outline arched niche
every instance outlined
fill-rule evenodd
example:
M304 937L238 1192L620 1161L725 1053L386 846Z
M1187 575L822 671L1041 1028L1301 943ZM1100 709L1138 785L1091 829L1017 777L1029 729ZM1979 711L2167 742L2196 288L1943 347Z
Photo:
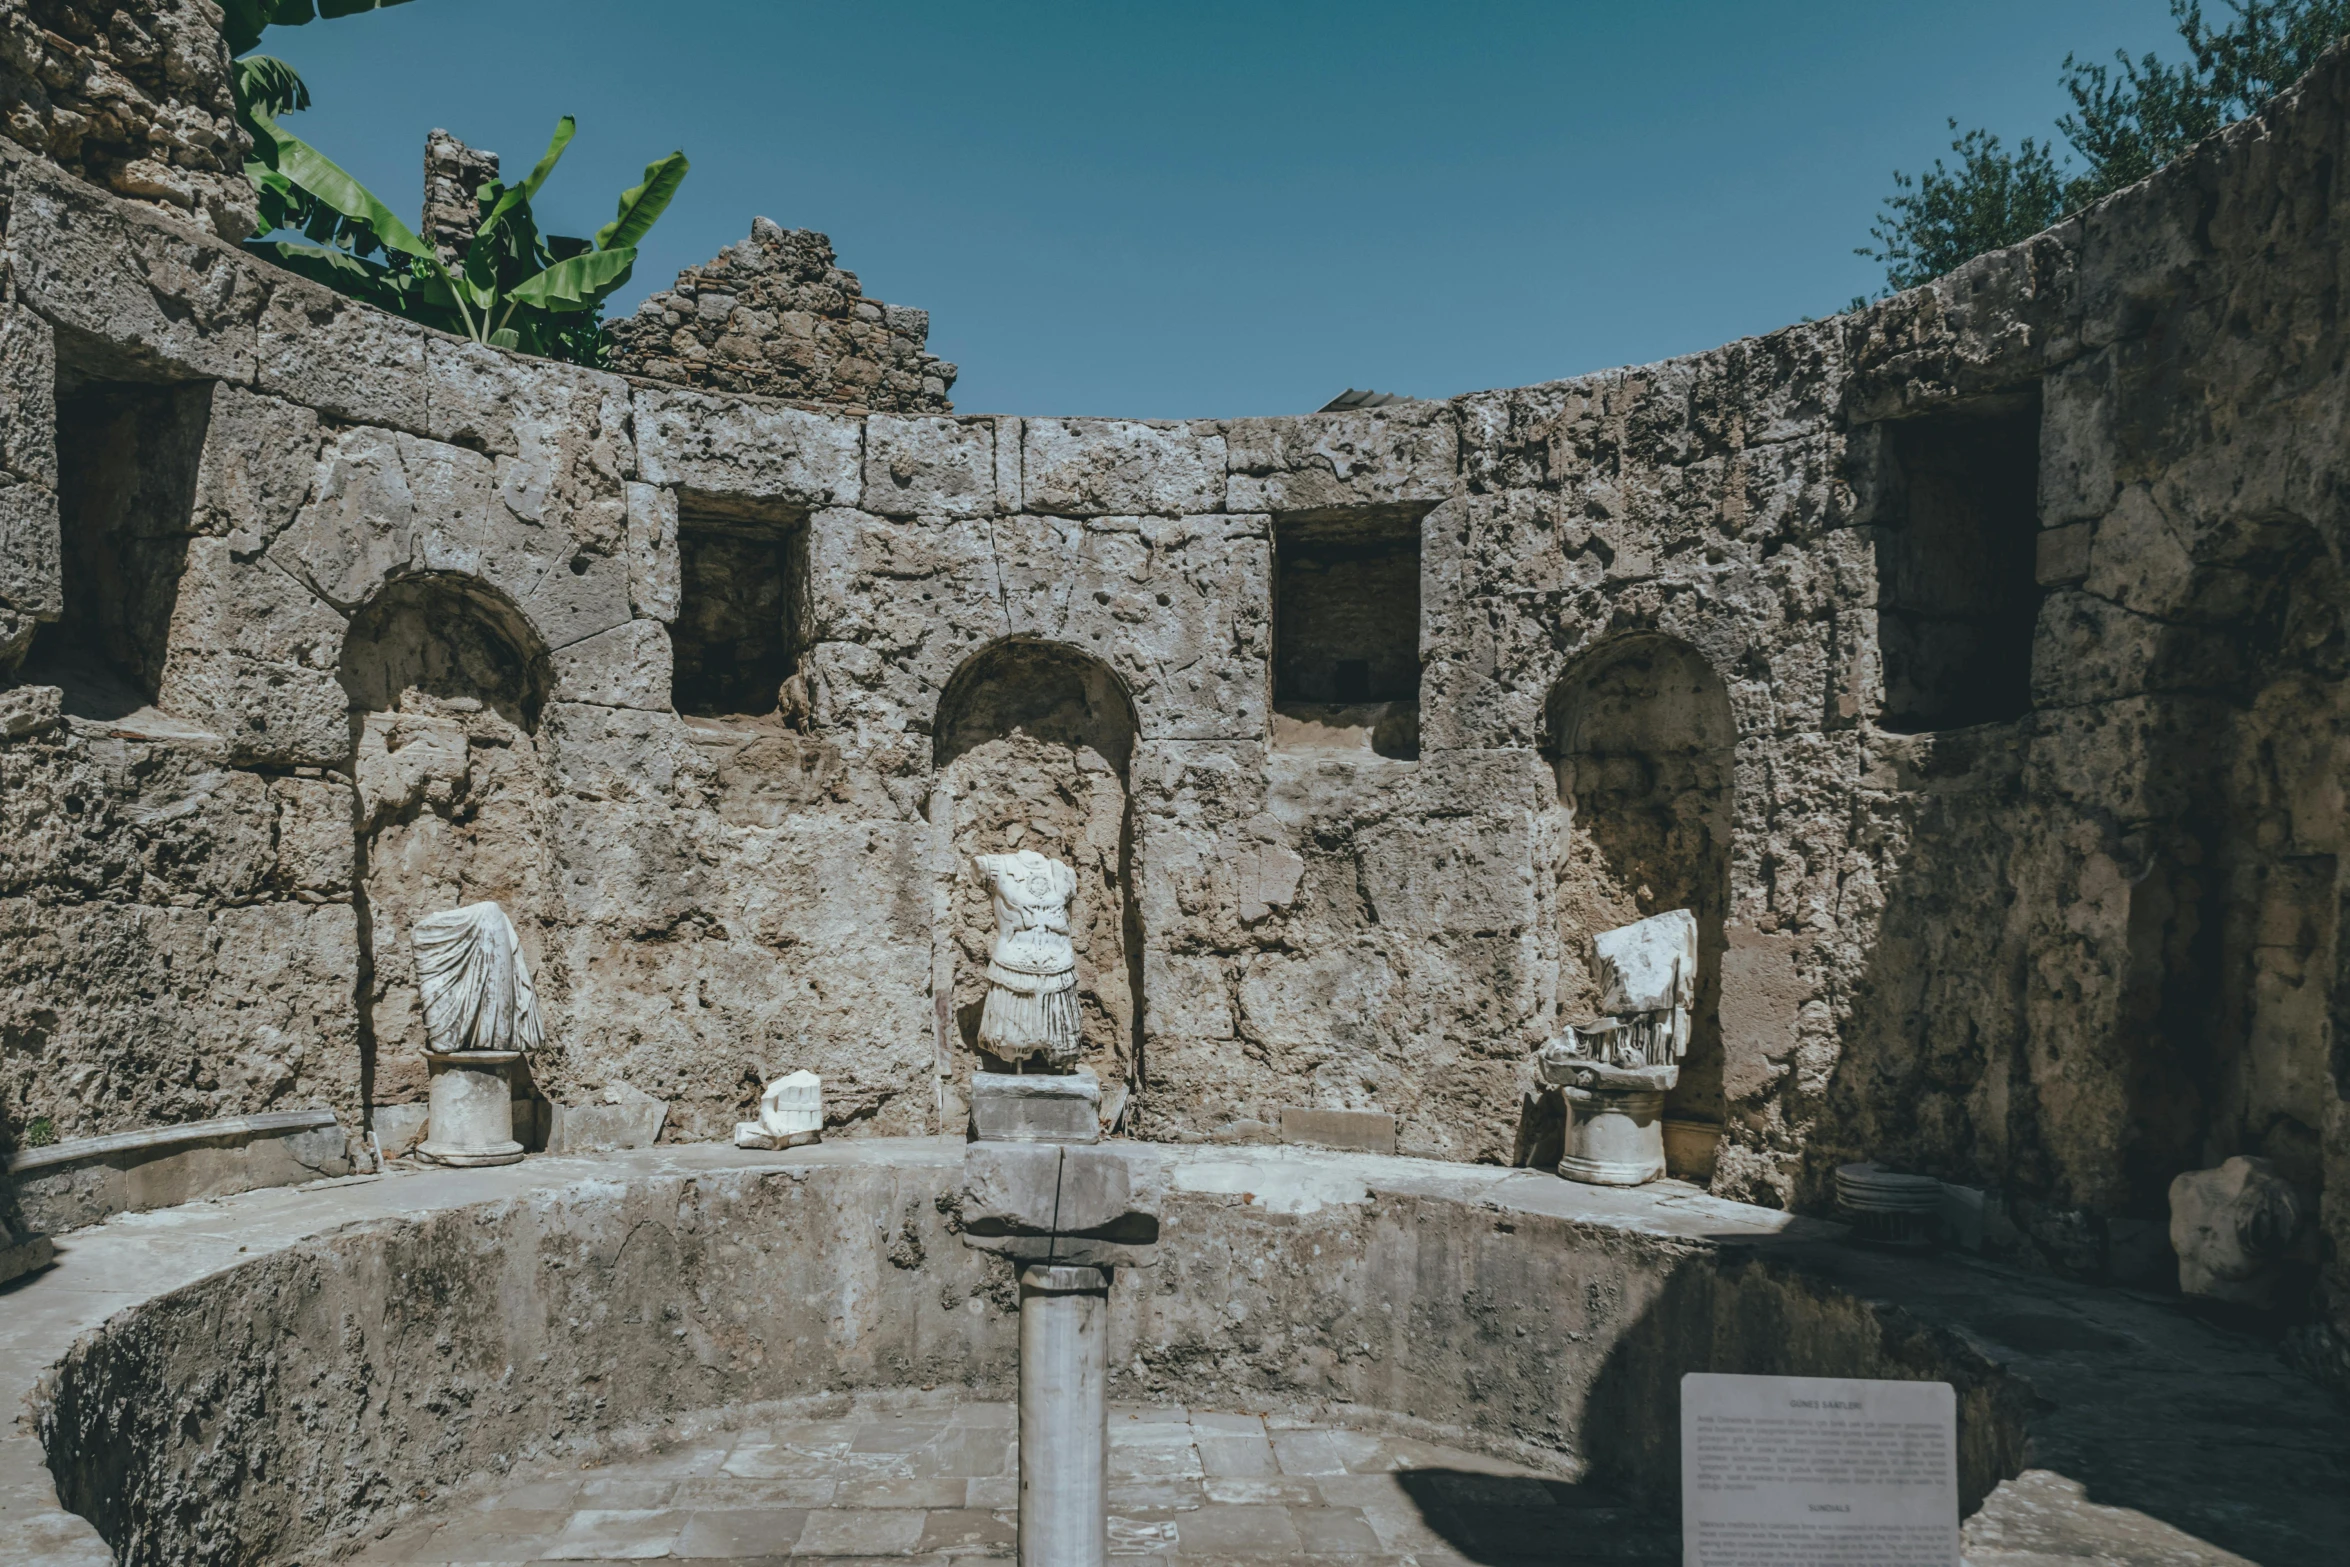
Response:
M1699 925L1699 968L1692 1042L1666 1109L1669 1119L1692 1123L1693 1137L1671 1139L1679 1174L1697 1173L1710 1146L1701 1128L1718 1127L1723 1115L1723 1051L1719 1020L1722 958L1728 897L1735 731L1726 687L1708 662L1691 646L1663 635L1641 634L1610 640L1579 659L1556 684L1545 707L1545 747L1556 777L1559 803L1573 814L1557 868L1557 905L1563 949L1559 991L1562 1011L1569 1019L1596 1014L1598 997L1591 957L1593 935L1649 915L1688 907Z
M933 731L937 784L957 866L949 907L952 976L949 1021L956 1077L990 1063L978 1054L976 1039L994 919L989 895L969 869L972 855L1032 849L1071 865L1077 876L1070 931L1077 952L1084 1061L1102 1080L1106 1106L1137 1080L1141 989L1140 920L1134 885L1134 836L1128 774L1139 723L1124 685L1100 659L1062 644L1013 638L979 650L960 667L943 691Z
M549 881L546 823L549 793L537 744L538 718L551 684L548 650L517 606L496 589L468 575L441 573L391 579L352 617L339 667L354 730L362 1062L371 1107L414 1101L424 1093L424 1035L408 932L422 916L484 899L500 902L517 923L535 973L539 970L538 917Z

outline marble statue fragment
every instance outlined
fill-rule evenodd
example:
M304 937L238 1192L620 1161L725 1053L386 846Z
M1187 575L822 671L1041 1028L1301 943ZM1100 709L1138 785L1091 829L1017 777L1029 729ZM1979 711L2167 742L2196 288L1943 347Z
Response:
M472 1051L535 1051L544 1043L542 1018L515 928L498 902L484 901L425 917L413 927L412 938L429 1050L444 1054Z
M2296 1265L2314 1261L2314 1202L2265 1159L2236 1155L2213 1169L2181 1173L2169 1188L2170 1239L2178 1259L2181 1293L2264 1310L2277 1304Z
M823 1125L821 1078L813 1071L799 1070L769 1082L761 1097L759 1119L737 1124L734 1139L737 1147L779 1149L820 1142Z
M1070 866L1030 849L1015 853L978 855L972 863L991 891L997 924L986 975L989 985L979 1029L978 1046L1001 1061L1017 1063L1034 1057L1053 1070L1067 1070L1077 1062L1080 1042L1074 951L1069 934L1069 907L1077 882Z
M1603 1015L1587 1023L1566 1026L1536 1053L1535 1076L1562 1091L1569 1113L1566 1149L1559 1166L1560 1174L1589 1184L1632 1186L1655 1180L1665 1173L1662 1122L1664 1094L1675 1086L1691 1037L1697 963L1696 922L1690 910L1673 910L1594 937Z
M418 920L411 935L425 1018L430 1084L426 1139L414 1150L425 1161L458 1166L500 1165L521 1160L525 1149L514 1135L512 1066L544 1043L540 1011L515 928L499 904L485 900Z

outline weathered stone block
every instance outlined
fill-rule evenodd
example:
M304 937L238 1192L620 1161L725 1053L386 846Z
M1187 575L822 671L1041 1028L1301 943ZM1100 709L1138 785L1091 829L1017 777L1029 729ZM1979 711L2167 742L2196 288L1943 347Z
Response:
M678 488L708 500L754 505L775 504L809 509L858 505L862 488L862 422L851 417L714 398L693 393L638 389L633 396L640 480Z
M286 765L339 763L349 754L348 697L336 678L346 622L267 559L245 559L228 538L200 537L189 541L158 691L158 706L223 736L235 760Z
M1342 413L1229 421L1224 428L1230 474L1227 504L1232 511L1278 513L1422 509L1449 496L1456 484L1457 434L1450 406L1440 401Z
M559 649L631 622L630 594L631 574L627 557L617 553L609 555L572 554L546 571L533 590L518 596L529 622L550 649Z
M1145 1027L1149 1037L1176 1036L1205 1040L1233 1039L1235 1031L1230 992L1220 957L1164 953L1155 949L1144 952Z
M607 1090L608 1102L569 1104L558 1101L553 1104L546 1150L554 1154L576 1154L654 1146L667 1116L667 1104L623 1085Z
M295 520L319 476L319 460L324 438L319 417L313 410L223 382L213 384L190 521L192 532L228 539L236 550L248 554L264 548Z
M425 369L426 345L433 335L427 328L352 301L308 280L282 275L274 276L268 305L258 324L256 390L337 419L423 434L428 428Z
M2095 524L2087 520L2045 530L2037 535L2035 547L2035 579L2041 586L2059 586L2078 582L2089 574Z
M866 451L862 509L882 516L986 516L1003 509L996 494L996 422L988 419L907 418L876 415L866 420Z
M35 483L21 482L0 485L0 602L37 619L56 619L63 611L63 597L60 526L57 496L48 487Z
M675 620L680 608L680 566L677 540L678 510L675 492L666 488L631 481L625 488L627 558L631 609L635 615L667 622Z
M1318 1109L1284 1106L1277 1111L1281 1142L1393 1155L1396 1150L1396 1122L1390 1113L1375 1111Z
M973 1075L970 1091L972 1134L981 1142L1062 1144L1095 1142L1099 1136L1100 1084L1090 1072L1063 1075L977 1072Z
M669 712L672 652L667 629L658 620L632 619L621 625L558 649L550 656L554 673L553 700Z
M55 389L56 363L53 328L29 310L10 308L0 313L0 469L15 479L55 488L57 481Z
M1022 494L1024 507L1039 513L1081 517L1107 514L1181 516L1225 510L1226 441L1213 423L1158 424L1138 421L1030 418L1023 425Z
M293 891L331 897L346 896L351 890L355 856L353 789L349 782L336 775L314 777L283 776L270 779L268 787L276 806L276 884Z
M8 218L7 255L18 302L78 334L70 351L85 372L135 379L207 378L252 383L259 363L257 323L272 287L297 281L258 265L231 246L198 234L180 222L109 199L36 162L16 164Z

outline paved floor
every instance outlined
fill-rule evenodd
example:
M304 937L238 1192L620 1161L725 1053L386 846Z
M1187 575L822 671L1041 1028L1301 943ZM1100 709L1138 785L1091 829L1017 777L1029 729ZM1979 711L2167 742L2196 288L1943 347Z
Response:
M694 1559L715 1565L814 1557L942 1562L1009 1558L1014 1550L1016 1416L1008 1403L944 1403L901 1413L854 1409L849 1417L744 1430L652 1457L518 1480L472 1504L408 1523L357 1558L364 1563L461 1564L562 1560ZM1112 1411L1110 1549L1122 1562L1357 1562L1377 1564L1658 1563L1678 1561L1677 1535L1579 1488L1497 1460L1415 1441L1234 1413L1123 1406Z

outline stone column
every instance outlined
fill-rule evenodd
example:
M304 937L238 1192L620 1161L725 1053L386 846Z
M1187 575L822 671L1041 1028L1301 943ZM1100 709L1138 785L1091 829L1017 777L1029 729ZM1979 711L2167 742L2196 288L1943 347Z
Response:
M1020 1301L1018 1558L1023 1567L1102 1567L1106 1560L1106 1354L1108 1269L1096 1266L1035 1263L1022 1268Z
M455 1166L501 1165L521 1161L525 1151L513 1135L512 1094L508 1069L522 1057L519 1051L474 1050L446 1053L426 1053L431 1074L427 1138L415 1152L429 1161Z

